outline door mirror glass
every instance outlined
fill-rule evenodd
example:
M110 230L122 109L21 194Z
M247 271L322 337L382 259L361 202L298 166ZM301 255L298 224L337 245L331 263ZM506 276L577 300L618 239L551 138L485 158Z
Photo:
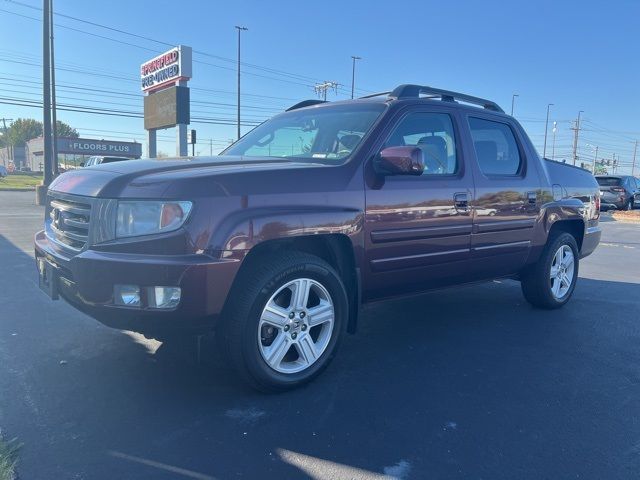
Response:
M420 148L409 146L397 146L384 148L377 157L374 164L377 172L383 175L411 175L418 176L422 175L425 167L423 153Z

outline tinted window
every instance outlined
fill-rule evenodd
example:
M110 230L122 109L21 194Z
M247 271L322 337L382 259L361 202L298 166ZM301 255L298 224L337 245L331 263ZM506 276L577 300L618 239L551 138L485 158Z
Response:
M480 168L483 173L487 175L516 175L520 170L522 161L516 140L510 127L506 124L478 118L470 118L469 121L472 139Z
M384 147L399 146L414 146L420 148L423 152L425 167L423 175L431 175L454 174L457 170L457 164L455 138L451 117L447 114L437 113L414 113L406 116L394 130L386 142Z
M621 184L621 178L617 177L596 177L597 182L601 186L620 186Z

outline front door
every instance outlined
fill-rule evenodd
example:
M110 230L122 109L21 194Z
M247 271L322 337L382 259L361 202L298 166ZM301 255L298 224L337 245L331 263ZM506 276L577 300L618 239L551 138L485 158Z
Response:
M363 291L364 298L369 299L430 288L458 282L465 277L470 251L470 238L472 226L471 206L474 190L471 172L465 166L461 150L457 118L452 110L442 107L413 107L399 114L393 127L374 153L391 146L415 146L422 149L426 168L421 176L382 176L372 173L371 161L367 166L365 229L365 257Z

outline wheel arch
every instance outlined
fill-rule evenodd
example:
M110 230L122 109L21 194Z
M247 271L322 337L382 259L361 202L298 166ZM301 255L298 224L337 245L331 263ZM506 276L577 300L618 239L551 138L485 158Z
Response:
M298 251L316 256L323 259L333 267L343 280L349 301L349 318L347 328L348 333L356 333L361 300L360 277L356 262L353 243L350 237L344 234L323 234L321 235L306 235L266 240L252 247L243 260L239 271L230 290L232 295L236 285L242 277L250 270L252 266L257 264L264 255L270 255L282 251Z

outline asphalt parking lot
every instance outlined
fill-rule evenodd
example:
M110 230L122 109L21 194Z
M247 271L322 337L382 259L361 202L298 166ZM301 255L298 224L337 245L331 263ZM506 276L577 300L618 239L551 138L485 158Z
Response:
M347 337L332 365L316 382L301 390L278 395L265 395L238 389L222 363L214 361L200 365L163 353L163 346L138 336L108 329L61 302L52 302L38 291L31 238L42 222L42 209L33 205L34 193L0 192L0 430L8 437L17 436L23 444L19 467L20 479L225 479L232 478L317 479L388 478L411 479L633 479L640 475L640 225L603 221L603 242L595 254L583 261L574 298L563 310L548 312L533 309L524 301L517 282L503 281L439 292L369 306L364 313L359 334Z

